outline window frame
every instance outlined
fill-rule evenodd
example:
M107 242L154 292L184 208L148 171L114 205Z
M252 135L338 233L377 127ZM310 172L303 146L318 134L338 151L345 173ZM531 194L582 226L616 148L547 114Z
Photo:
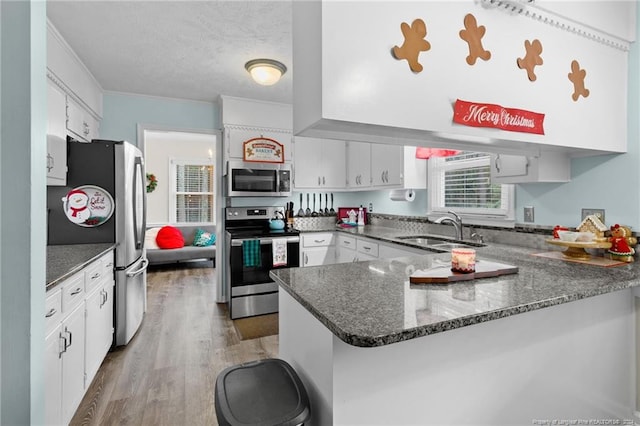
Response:
M169 177L170 181L169 196L169 210L168 215L170 223L182 225L215 225L217 220L215 204L216 198L215 190L216 188L216 180L215 165L213 159L197 158L183 158L169 157ZM182 194L211 195L212 198L211 213L212 222L177 222L177 196ZM207 192L179 192L176 190L177 184L177 166L209 166L213 167L211 187L211 191Z
M444 175L446 171L457 170L466 168L491 165L491 155L487 153L486 157L463 159L453 162L447 162L445 157L433 157L427 160L428 203L427 210L427 216L431 221L445 214L452 209L463 219L463 223L470 224L504 227L515 227L515 184L501 184L501 191L503 203L507 208L499 209L475 208L451 208L444 206Z

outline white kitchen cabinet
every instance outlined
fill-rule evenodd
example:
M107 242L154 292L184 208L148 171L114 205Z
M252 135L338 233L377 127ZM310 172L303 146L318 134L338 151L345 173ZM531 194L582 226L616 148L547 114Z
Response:
M371 171L372 185L375 187L398 186L402 185L403 179L404 147L399 145L371 144Z
M349 141L347 144L347 188L371 188L371 148L370 143Z
M85 389L85 367L84 363L85 345L85 306L83 301L72 312L63 319L61 326L61 335L64 340L63 351L61 358L62 366L62 419L64 424L68 424L72 418L84 395Z
M110 348L112 343L113 331L113 296L114 284L113 280L103 280L102 285L95 289L95 291L89 295L86 301L87 318L86 319L86 354L85 354L87 381L87 386L91 383Z
M57 425L62 424L62 366L61 357L64 349L63 340L61 332L62 328L61 322L62 314L62 292L59 288L51 291L47 294L45 305L45 323L46 327L45 352L44 356L45 362L45 414L46 424Z
M301 237L300 265L303 267L332 264L336 262L335 237L333 232L315 232L313 233L303 233Z
M529 153L547 149L568 148L575 156L627 152L627 115L628 48L634 37L621 40L613 35L603 22L617 22L612 16L620 17L621 27L634 28L635 24L624 17L630 15L628 2L591 2L593 7L581 14L591 17L583 23L528 1L519 12L521 17L537 15L538 19L515 19L511 13L496 13L481 2L370 2L365 9L358 2L324 1L316 2L294 2L293 13L293 89L294 133L301 136L334 137L357 141L483 151L490 145L492 150L521 150ZM469 102L492 102L499 99L501 106L544 114L544 134L497 128L474 127L455 122L453 103L462 93ZM470 13L498 39L514 41L491 46L492 59L472 68L449 49L436 49L429 22L450 30L438 35L456 38L462 17ZM383 46L402 45L401 22L408 24L416 17L423 17L430 30L426 38L434 48L419 55L418 60L424 68L420 73L413 72L406 61L394 59ZM532 84L525 72L514 68L513 59L523 54L523 43L532 33L543 42L553 39L554 51L544 48L544 66L535 70L545 74ZM576 57L587 73L586 81L592 97L573 100L567 76L575 52L589 52L590 61ZM496 75L500 75L500 85L488 84ZM592 37L574 37L578 33L591 33ZM602 97L596 103L591 98L597 94Z
M348 263L356 261L356 238L350 236L338 234L336 239L337 253L337 263Z
M491 182L495 184L522 183L541 182L566 182L570 181L570 159L566 153L556 152L544 152L536 157L531 157L515 155L491 154Z
M66 154L66 95L50 80L48 80L47 103L47 111L48 115L47 126L47 185L57 185L62 186L66 185L66 175L67 171Z
M114 285L112 250L68 278L47 293L45 308L47 336L45 342L45 359L46 365L45 388L45 424L68 424L72 418L84 395L87 388L111 346L113 335L113 299Z
M404 146L404 159L403 163L404 171L404 176L402 187L408 189L427 189L427 159L420 159L416 158L416 146Z
M276 141L283 146L284 156L284 161L292 161L292 136L291 131L274 129L236 126L225 126L224 131L225 153L226 159L243 160L244 156L244 142L256 138L268 138Z
M67 129L70 135L75 139L88 142L98 137L98 130L99 122L85 109L78 103L70 97L67 97Z
M294 161L294 184L296 188L304 189L308 188L333 189L344 189L346 186L346 142L339 140L295 137L295 143Z

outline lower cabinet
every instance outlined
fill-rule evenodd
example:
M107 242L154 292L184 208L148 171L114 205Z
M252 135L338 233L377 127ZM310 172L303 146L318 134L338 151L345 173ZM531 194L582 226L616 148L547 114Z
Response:
M110 347L113 339L113 298L114 286L113 263L113 252L109 252L70 277L47 293L46 304L46 321L47 333L45 343L45 423L51 425L68 424L73 417L86 391Z
M313 232L311 233L303 233L301 236L300 265L304 267L332 264L336 263L336 255L334 239L334 232Z

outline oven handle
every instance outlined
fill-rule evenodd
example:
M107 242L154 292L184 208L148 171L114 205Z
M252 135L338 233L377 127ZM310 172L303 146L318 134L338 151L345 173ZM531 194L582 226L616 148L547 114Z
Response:
M244 241L252 241L257 239L255 238L248 238L244 239L231 239L231 246L241 246ZM300 236L290 236L288 237L283 237L287 243L294 243L300 241ZM259 238L260 245L272 244L274 238L265 238L266 239Z

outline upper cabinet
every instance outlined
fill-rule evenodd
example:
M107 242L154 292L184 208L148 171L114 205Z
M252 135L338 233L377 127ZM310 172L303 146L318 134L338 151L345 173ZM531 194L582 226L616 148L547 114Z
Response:
M66 185L67 166L66 161L66 139L68 135L77 140L88 142L99 137L99 124L102 117L102 89L95 79L50 22L48 22L47 33L47 76L48 90L47 95L48 115L47 138L47 185Z
M307 189L311 188L330 189L344 189L346 186L346 151L345 142L340 140L327 140L312 138L296 137L294 143L295 147L294 158L294 185L296 189Z
M542 153L541 155L528 157L516 155L508 155L500 154L491 156L491 179L492 183L522 183L545 182L568 182L571 176L570 169L570 159L566 154L560 153Z
M370 188L372 184L371 175L371 144L362 142L349 141L347 144L347 157L348 161L347 168L347 187L353 189L365 189Z
M220 121L223 127L224 139L223 151L226 159L244 159L243 144L249 139L261 137L273 139L283 145L285 162L292 162L292 105L280 103L270 102L228 96L222 95L219 100L220 110Z
M395 145L371 144L371 170L372 184L377 187L392 186L396 187L401 185L403 181L403 172L404 146Z
M523 154L531 157L544 150L566 152L570 157L627 152L627 92L628 48L634 37L636 2L593 2L578 15L543 7L547 2L513 2L515 10L505 10L505 2L464 0L453 2L370 2L365 9L357 2L317 1L293 2L293 84L294 88L293 135L345 140ZM477 105L465 112L455 109L461 116L454 121L454 108L457 99ZM472 39L482 44L480 50L474 49ZM617 21L622 28L611 32ZM394 46L398 47L398 55L391 54Z

